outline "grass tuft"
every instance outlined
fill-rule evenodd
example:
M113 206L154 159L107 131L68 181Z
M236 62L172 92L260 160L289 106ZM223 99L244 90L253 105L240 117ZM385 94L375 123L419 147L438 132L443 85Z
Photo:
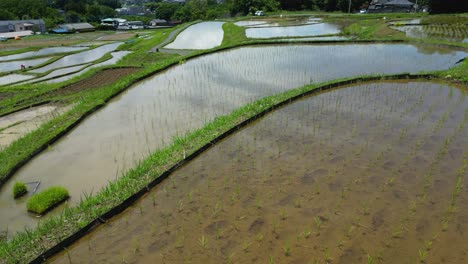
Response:
M15 182L14 186L13 187L13 197L16 199L22 196L27 193L27 186L22 182Z
M59 186L55 186L47 189L39 193L32 196L27 202L27 210L34 213L41 215L60 203L69 198L69 192L64 188Z

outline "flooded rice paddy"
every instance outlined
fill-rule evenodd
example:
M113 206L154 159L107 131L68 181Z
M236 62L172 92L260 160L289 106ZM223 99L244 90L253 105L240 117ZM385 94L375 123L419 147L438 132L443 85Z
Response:
M28 58L33 57L42 56L60 53L74 52L79 51L86 49L88 49L85 47L50 47L52 48L47 48L41 49L37 51L26 52L18 54L6 56L2 56L0 57L0 61L15 60Z
M34 78L35 77L31 75L13 74L9 74L0 77L0 85L5 85L22 81L28 80L32 78Z
M11 114L11 115L0 117L0 149L4 148L19 138L36 129L42 124L51 119L61 114L70 109L70 107L64 107L53 105L47 105L43 106L34 107Z
M283 40L292 41L290 42L299 41L340 41L349 40L352 38L341 36L325 36L323 37L319 37L301 38L297 38L281 39Z
M444 84L414 81L410 82L384 82L361 84L333 90L309 97L282 108L217 144L197 158L175 172L164 182L119 216L98 228L49 263L300 263L466 263L468 246L466 242L468 207L468 190L462 187L468 176L468 91Z
M27 67L34 67L42 64L46 62L52 58L41 58L39 59L20 60L18 61L0 62L0 72L8 72L21 70L21 65L25 65Z
M264 38L287 37L310 36L328 35L331 34L337 34L341 32L340 27L337 25L326 23L317 23L319 24L303 25L299 26L277 27L266 27L246 28L246 36L249 38Z
M116 64L117 62L127 55L131 53L130 51L117 51L111 53L112 58L108 60L104 61L100 63L94 64L90 66L85 68L85 69L78 72L67 75L62 77L51 79L44 81L46 83L57 83L69 80L86 72L94 68L96 68L104 66Z
M223 39L224 33L222 26L225 22L202 22L191 26L186 29L179 34L173 42L165 46L165 48L172 49L188 49L193 50L208 49L216 47L221 45Z
M65 68L61 68L56 70L54 70L48 74L42 77L36 78L32 80L30 80L26 82L20 83L22 84L26 83L39 82L45 80L46 80L59 76L65 75L79 71L84 68L85 68L91 64L84 64L82 65L74 66Z
M41 181L40 189L55 185L62 185L70 191L71 198L69 202L76 205L83 193L94 193L152 152L167 145L173 137L201 127L217 116L227 114L239 107L257 99L311 83L321 82L334 79L369 74L386 74L447 69L466 56L465 52L430 46L417 46L405 44L361 44L359 45L291 45L244 47L201 57L191 60L141 82L114 99L104 108L89 117L76 128L27 164L3 187L0 193L0 227L14 232L35 224L37 220L26 213L24 201L15 201L11 198L10 191L15 180L27 182Z
M252 28L261 27L279 27L294 26L314 24L320 23L322 19L321 18L304 16L303 17L283 18L278 18L256 19L239 21L234 23L235 25L240 26Z
M468 43L468 26L464 25L412 25L410 26L402 26L392 27L392 28L400 31L405 32L407 37L416 38L432 38L449 41L455 42L459 42Z
M67 67L75 65L88 63L96 60L100 58L105 54L109 52L114 51L118 46L122 44L122 42L114 42L116 43L107 44L96 48L71 55L68 55L52 63L40 68L30 71L33 73L44 73L48 71L60 68Z

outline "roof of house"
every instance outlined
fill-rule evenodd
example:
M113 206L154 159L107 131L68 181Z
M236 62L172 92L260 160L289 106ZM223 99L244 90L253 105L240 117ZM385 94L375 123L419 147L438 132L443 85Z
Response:
M388 2L387 1L386 5L391 5L408 6L412 6L415 4L407 0L393 0Z
M22 23L39 24L44 24L44 21L41 19L37 20L0 20L0 25L6 25Z
M156 23L166 23L167 21L163 19L154 19L149 22Z
M72 29L78 30L85 29L95 29L93 28L95 27L88 23L71 23L67 24L63 24L59 27Z

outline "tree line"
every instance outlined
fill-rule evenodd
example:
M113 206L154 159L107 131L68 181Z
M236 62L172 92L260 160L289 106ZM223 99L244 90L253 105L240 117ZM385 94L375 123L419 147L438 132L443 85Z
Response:
M190 21L200 19L212 19L238 15L252 14L256 11L275 12L281 10L306 10L331 12L336 11L347 12L351 2L351 11L354 12L369 5L370 0L221 0L188 0L184 3L177 3L158 0L149 1L140 1L143 6L156 14L152 17L170 20ZM121 0L0 0L0 20L31 19L44 19L49 28L57 24L67 22L98 22L102 19L108 17L114 17L116 13L115 9L121 7ZM433 13L447 13L468 12L468 1L464 0L418 0L418 5L428 5ZM414 2L417 0L409 0Z

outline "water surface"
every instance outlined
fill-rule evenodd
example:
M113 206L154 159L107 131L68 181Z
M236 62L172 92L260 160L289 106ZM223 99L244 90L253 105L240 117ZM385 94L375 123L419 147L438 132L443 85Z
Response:
M83 50L88 48L85 47L53 47L49 48L45 48L37 51L26 52L18 54L6 56L2 56L0 57L0 61L15 60L27 58L54 54L58 53L62 53L73 52Z
M217 116L227 114L241 106L263 97L305 85L339 78L370 74L387 74L426 71L447 69L466 56L466 52L431 46L417 46L406 44L361 44L357 45L288 45L244 47L197 58L140 82L109 102L107 106L86 119L81 124L27 164L0 190L0 229L8 227L11 232L22 229L24 225L32 226L37 222L26 214L24 201L15 201L11 198L10 191L15 180L28 182L41 180L41 189L54 185L62 185L70 191L71 196L70 203L76 204L83 193L94 193L121 174L124 170L132 167L151 152L168 144L173 137L202 126Z
M112 57L112 58L103 62L91 65L91 66L85 68L84 70L61 77L44 81L46 83L57 83L69 80L75 77L85 73L91 69L109 65L111 65L115 64L121 59L132 52L128 51L117 51L111 53Z
M249 38L265 38L286 37L309 36L315 36L333 34L337 34L341 32L340 27L337 25L326 23L320 23L316 24L306 25L301 26L275 27L251 28L246 29L246 36Z
M30 71L36 73L43 73L54 69L72 66L74 65L87 63L92 62L100 58L107 53L113 51L122 44L120 41L115 43L107 44L96 48L91 50L84 51L76 54L66 56L52 63L40 68Z
M189 27L180 33L173 42L165 46L165 48L172 49L188 49L195 50L208 49L216 47L221 45L223 39L224 33L222 26L225 22L201 22L203 23L198 23Z
M467 176L465 163L468 156L468 116L466 112L468 105L467 91L443 84L427 82L380 82L351 86L322 93L291 104L269 115L221 142L172 174L169 179L153 190L135 205L79 241L51 263L86 262L119 262L123 259L130 263L182 263L188 261L195 263L225 263L226 259L235 263L250 263L254 258L256 263L308 263L313 261L340 263L366 263L369 256L397 263L418 263L422 249L427 253L427 263L464 263L468 228L466 224L468 193L462 190L458 195L453 196L458 179L462 180ZM448 211L450 203L458 204L456 212ZM459 170L465 172L457 177Z
M468 43L468 26L458 25L454 26L446 25L422 25L418 26L397 26L392 28L406 33L406 36L412 38L432 38L454 42L459 42Z
M40 59L20 60L20 61L0 62L0 72L8 72L12 71L21 70L21 65L25 65L27 67L32 67L37 66L46 62L52 58L40 58Z
M17 82L27 80L35 77L31 75L13 74L8 74L10 75L1 76L0 79L0 85L6 85Z

